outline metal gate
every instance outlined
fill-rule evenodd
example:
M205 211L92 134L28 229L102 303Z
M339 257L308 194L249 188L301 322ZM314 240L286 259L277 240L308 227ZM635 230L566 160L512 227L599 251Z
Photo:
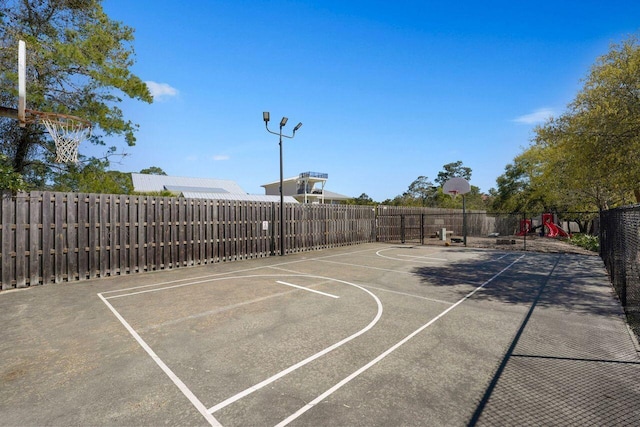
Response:
M394 215L379 215L377 219L377 240L381 242L396 242L405 243L410 242L424 244L424 232L425 214L396 214Z

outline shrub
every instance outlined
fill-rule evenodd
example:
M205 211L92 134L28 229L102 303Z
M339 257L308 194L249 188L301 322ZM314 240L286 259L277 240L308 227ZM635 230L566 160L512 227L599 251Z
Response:
M569 240L570 243L594 252L599 252L599 237L586 234L577 233L572 235L572 236Z

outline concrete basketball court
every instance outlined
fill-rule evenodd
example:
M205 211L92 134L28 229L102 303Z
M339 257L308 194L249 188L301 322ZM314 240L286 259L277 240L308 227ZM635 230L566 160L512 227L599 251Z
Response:
M636 341L629 331L599 258L594 256L402 245L367 244L314 252L25 289L0 293L0 415L0 425L106 425L343 426L440 425L640 425L640 360Z

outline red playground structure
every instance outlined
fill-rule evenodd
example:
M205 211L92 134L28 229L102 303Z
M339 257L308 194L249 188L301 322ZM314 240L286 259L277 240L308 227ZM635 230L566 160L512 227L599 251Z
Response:
M548 230L546 237L570 237L568 233L554 223L554 215L550 213L546 213L542 215L542 223Z
M520 231L516 234L519 236L523 236L530 233L534 232L536 228L544 227L542 228L546 233L542 235L549 237L570 237L570 235L563 229L554 223L554 214L550 213L542 214L542 225L535 227L532 226L532 219L525 219L520 221Z

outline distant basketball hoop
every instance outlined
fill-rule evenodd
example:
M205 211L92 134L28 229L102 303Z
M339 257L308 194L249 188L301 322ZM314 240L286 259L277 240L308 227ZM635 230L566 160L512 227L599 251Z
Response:
M466 179L458 177L454 177L445 182L443 186L443 192L450 195L455 199L458 194L462 194L463 222L463 240L464 246L467 246L467 235L466 212L465 199L464 195L470 191L471 187L469 183Z

